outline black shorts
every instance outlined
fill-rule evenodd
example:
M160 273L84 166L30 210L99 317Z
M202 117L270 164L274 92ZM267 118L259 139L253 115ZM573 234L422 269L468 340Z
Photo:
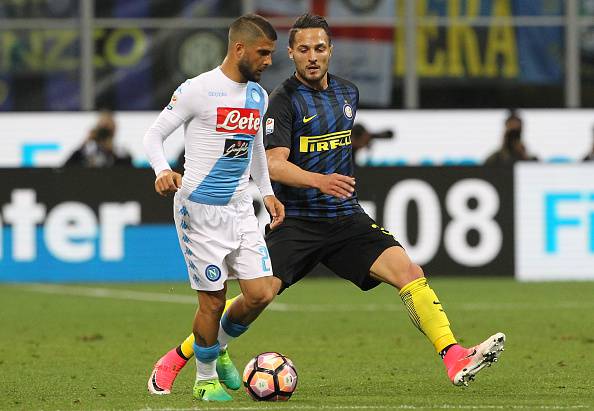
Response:
M265 237L271 260L274 275L283 281L283 287L279 293L307 275L318 263L322 263L337 275L350 281L364 291L372 289L381 282L370 277L370 268L383 251L394 246L401 246L390 233L380 227L365 213L358 213L352 215L334 218L310 219L287 217L281 225L273 230L268 230Z

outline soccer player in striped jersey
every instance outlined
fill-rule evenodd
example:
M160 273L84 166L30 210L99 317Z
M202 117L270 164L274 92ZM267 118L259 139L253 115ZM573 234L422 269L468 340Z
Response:
M450 381L456 385L467 385L479 371L497 360L503 348L506 335L497 332L482 343L470 348L459 345L450 328L450 324L440 300L429 285L421 267L413 263L403 248L388 231L376 224L362 209L357 201L350 135L359 101L358 88L352 83L327 72L332 51L330 30L323 17L306 14L297 20L290 32L288 53L295 65L295 73L272 92L264 126L269 171L276 195L285 206L286 217L283 224L268 230L266 240L274 270L273 287L279 293L296 283L320 262L339 276L351 282L365 292L384 282L396 288L414 325L425 335L443 360ZM191 335L177 349L182 352L192 341Z
M251 196L247 191L250 174L258 186L267 209L273 217L272 225L277 226L284 218L283 206L274 196L267 167L261 125L268 101L267 93L258 83L262 72L271 64L277 33L266 19L256 15L245 15L235 20L230 27L227 55L220 66L185 82L176 90L169 105L164 109L144 137L145 150L156 175L155 190L162 195L174 193L174 218L181 248L186 262L191 287L197 291L199 307L194 319L192 353L196 356L197 372L193 393L195 398L210 401L227 401L232 398L221 385L220 380L230 389L239 389L241 380L226 351L227 339L241 334L274 297L271 279L272 271L265 242L254 213ZM183 177L170 169L164 154L163 142L175 129L184 124L185 160ZM242 297L222 316L226 299L227 278L237 278L243 292ZM167 374L154 372L148 382L149 392L156 394L169 394ZM167 364L174 368L182 362L173 362Z

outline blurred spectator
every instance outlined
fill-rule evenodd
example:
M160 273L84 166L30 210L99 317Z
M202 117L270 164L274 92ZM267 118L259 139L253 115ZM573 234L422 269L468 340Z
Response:
M583 158L583 161L594 161L594 127L592 130L592 146L589 153Z
M116 128L115 121L113 115L110 111L102 111L99 116L97 123L90 131L88 136L82 146L73 153L63 166L68 167L72 166L85 167L95 167L132 166L132 158L127 154L121 154L117 153L114 147L114 139Z
M392 138L394 134L392 130L385 130L381 132L376 133L372 133L367 130L361 123L357 123L353 125L351 133L351 142L352 146L353 158L355 157L356 153L359 149L367 147L371 145L373 139L388 139Z
M518 114L514 109L510 109L509 112L508 116L505 121L504 125L505 129L504 133L508 131L509 130L518 130L521 134L523 126L523 122L521 118Z
M522 134L523 124L522 120L514 110L510 110L510 113L508 117L505 121L505 129L503 137L503 142L501 148L494 152L486 159L485 164L490 166L509 165L513 164L518 161L537 161L538 159L528 153L525 146L522 141Z

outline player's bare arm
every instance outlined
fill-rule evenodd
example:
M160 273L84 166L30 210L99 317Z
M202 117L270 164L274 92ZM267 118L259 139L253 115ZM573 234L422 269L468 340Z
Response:
M343 199L351 196L354 191L355 181L354 177L343 175L336 173L326 175L318 173L306 171L288 160L290 149L285 147L276 147L266 151L270 176L271 180L276 181L289 186L304 188L315 188L326 194Z
M270 224L270 228L273 229L280 225L284 221L285 215L284 205L273 195L268 195L263 198L264 204L266 208L270 214L272 218L272 220Z
M182 176L178 173L171 170L163 170L157 175L155 182L155 191L162 196L166 196L174 193L181 187L182 183Z

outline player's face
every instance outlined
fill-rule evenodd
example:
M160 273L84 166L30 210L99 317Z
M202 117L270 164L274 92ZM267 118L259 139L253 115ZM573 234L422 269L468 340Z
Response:
M272 54L275 48L275 42L264 37L262 37L254 41L250 44L245 45L241 56L238 62L238 68L243 77L247 80L257 82L260 80L263 71L267 69L272 63Z
M329 39L325 31L321 28L306 28L298 31L295 35L293 45L288 48L289 56L294 62L297 74L304 80L311 83L319 82L326 76L332 51L332 47L329 43Z

